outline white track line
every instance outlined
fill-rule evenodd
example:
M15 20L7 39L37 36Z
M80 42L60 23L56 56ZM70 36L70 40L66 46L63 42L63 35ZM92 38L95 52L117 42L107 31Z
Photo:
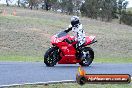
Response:
M7 87L12 87L26 85L40 85L44 84L42 85L50 84L63 83L75 83L77 81L73 80L63 80L59 81L54 81L42 82L29 83L20 84L16 84L4 85L0 85L0 88Z

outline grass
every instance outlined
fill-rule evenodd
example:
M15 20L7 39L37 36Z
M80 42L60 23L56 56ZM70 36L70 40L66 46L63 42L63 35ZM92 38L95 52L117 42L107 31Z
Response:
M30 62L38 62L43 61L43 57L38 57L24 56L0 56L0 61L17 61Z
M35 56L23 56L13 55L15 56L11 55L4 55L6 56L2 55L4 56L0 56L0 61L18 61L22 62L20 61L25 62L43 62L43 56L39 57ZM132 62L132 58L95 58L94 61L96 63L131 63Z
M8 13L6 16L2 16L2 14L0 14L0 61L24 61L28 62L32 61L34 62L39 61L43 61L43 55L46 50L50 47L50 38L52 35L65 28L69 26L69 20L71 16L69 16L62 14L58 14L51 12L40 11L23 9L21 8L9 7L4 6L6 7L0 7L5 9ZM98 41L96 44L91 45L91 46L95 52L95 58L94 62L98 62L102 63L107 62L118 63L116 62L123 63L127 63L132 62L132 34L132 27L115 23L110 23L93 20L89 19L90 18L81 17L81 21L84 26L85 31L87 36L88 35L96 35L96 37ZM17 16L13 16L10 14L13 10L15 8L16 10Z
M40 11L28 10L20 8L16 8L16 12L17 16L13 16L9 13L13 13L12 12L15 7L3 7L1 8L5 8L8 13L6 16L4 16L0 15L0 61L13 61L34 62L42 62L43 60L43 54L50 46L50 36L63 29L67 27L69 23L69 18L72 16L69 16L58 14L43 11L43 12ZM81 16L81 22L83 23L85 31L88 35L96 35L98 41L99 42L94 45L90 46L95 50L95 58L94 62L105 63L132 63L132 27L127 26L125 25L121 25L117 23L110 23L93 20L84 17L83 19ZM12 87L10 88L81 88L79 87L86 88L132 88L132 84L87 84L83 86L81 86L75 83L62 83L64 84L59 84L39 85L28 85Z
M132 58L95 58L94 62L103 63L131 63L132 62Z
M19 25L27 24L30 25L35 25L33 24L38 25L42 25L47 26L45 25L51 26L60 25L64 25L65 23L66 22L62 22L58 20L55 21L50 19L46 19L46 20L38 18L25 17L15 16L10 15L4 16L0 15L0 17L1 21L6 22L13 24L15 23L19 23ZM55 24L50 24L53 23Z
M22 86L10 87L8 88L132 88L132 83L128 84L86 84L82 86L81 86L76 83L61 83L63 84L58 83L60 84L56 84L42 85L26 85Z

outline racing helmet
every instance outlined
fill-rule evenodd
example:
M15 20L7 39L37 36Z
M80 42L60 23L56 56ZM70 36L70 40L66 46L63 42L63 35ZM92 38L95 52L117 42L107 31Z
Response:
M80 23L79 21L79 17L78 16L75 16L71 17L71 24L73 27Z

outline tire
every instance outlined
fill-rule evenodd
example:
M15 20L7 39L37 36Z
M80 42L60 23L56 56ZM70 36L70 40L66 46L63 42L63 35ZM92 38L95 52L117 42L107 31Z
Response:
M78 76L76 79L78 84L83 85L87 82L87 79L83 76Z
M82 56L82 60L79 64L82 66L89 66L92 62L94 58L94 52L92 48L88 47L84 47L81 51ZM84 55L85 52L85 57Z
M55 65L56 65L57 61L58 61L58 57L59 53L58 55L58 49L56 47L53 47L49 48L46 52L44 56L44 63L47 65L45 66L52 67Z

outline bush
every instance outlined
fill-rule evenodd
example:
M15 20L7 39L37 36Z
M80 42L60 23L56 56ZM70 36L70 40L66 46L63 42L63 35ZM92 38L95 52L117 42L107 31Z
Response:
M121 21L126 24L129 25L131 25L132 27L132 12L128 11L128 12L123 11L122 14Z

